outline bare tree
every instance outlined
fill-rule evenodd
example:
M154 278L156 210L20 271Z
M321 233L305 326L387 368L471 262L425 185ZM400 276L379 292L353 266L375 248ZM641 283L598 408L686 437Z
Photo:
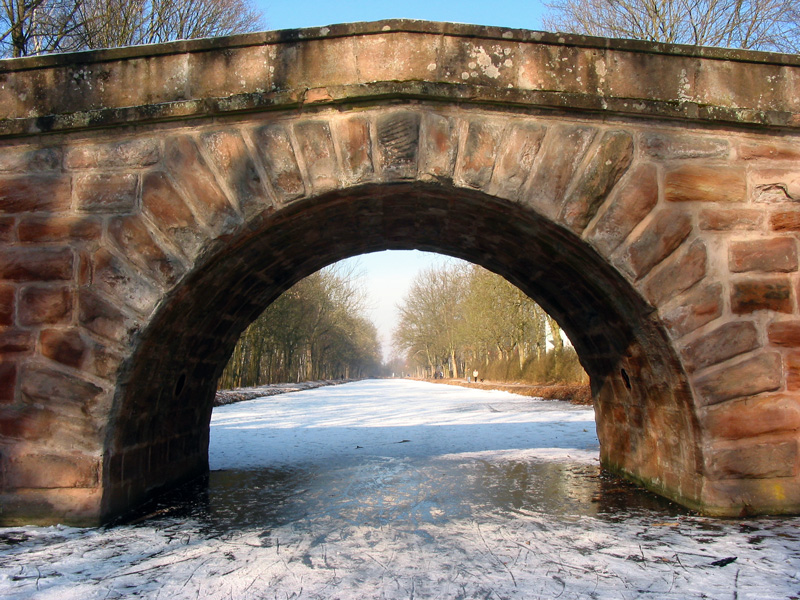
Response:
M74 34L80 26L80 0L1 0L0 25L0 47L3 56L19 57L29 55L77 49Z
M551 0L545 3L550 12L545 17L544 24L547 29L599 36L620 37L661 42L787 52L800 52L800 32L798 28L798 0Z

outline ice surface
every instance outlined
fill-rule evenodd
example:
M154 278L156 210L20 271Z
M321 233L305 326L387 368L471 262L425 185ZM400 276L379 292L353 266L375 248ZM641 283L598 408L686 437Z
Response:
M598 466L592 409L511 395L409 381L366 381L271 397L215 409L212 423L209 482L188 488L180 504L165 500L158 514L134 524L95 529L18 527L0 529L0 598L80 599L119 598L407 598L643 598L787 599L800 597L800 518L718 520L694 516L603 474Z

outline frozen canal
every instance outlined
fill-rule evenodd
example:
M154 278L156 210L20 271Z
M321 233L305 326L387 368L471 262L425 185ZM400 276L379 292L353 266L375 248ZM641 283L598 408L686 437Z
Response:
M209 482L188 488L136 523L101 529L39 528L0 528L0 598L74 599L149 598L255 599L260 598L378 599L489 598L499 599L646 598L790 599L800 597L800 519L717 520L694 516L601 473L597 461L598 446L592 409L512 395L410 381L383 380L328 387L245 402L216 409L212 421Z

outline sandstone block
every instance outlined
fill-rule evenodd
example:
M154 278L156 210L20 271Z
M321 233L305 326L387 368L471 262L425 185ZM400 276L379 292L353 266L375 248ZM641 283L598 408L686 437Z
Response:
M109 235L117 244L127 258L140 267L150 276L159 281L168 285L174 284L185 272L183 264L174 256L164 250L154 238L141 218L137 216L130 216L112 219L108 226Z
M734 314L747 314L761 310L767 310L785 313L793 313L793 307L792 290L789 280L784 278L771 278L769 279L751 279L733 282L731 292L731 309Z
M777 346L795 348L800 348L800 321L796 320L788 321L775 321L768 326L768 338L770 343Z
M271 124L257 129L254 133L256 145L261 152L272 187L280 201L288 202L306 194L302 177L289 136L282 124Z
M18 228L18 235L21 242L52 242L76 240L87 241L98 240L102 233L102 224L99 218L88 216L73 217L69 216L55 216L47 218L33 216L21 219Z
M455 168L456 157L459 145L459 124L456 119L439 115L434 113L425 113L422 122L420 145L419 171L421 179L428 179L448 181L452 180Z
M62 286L54 287L29 286L22 289L20 296L20 304L18 313L18 323L28 326L33 325L69 323L72 319L73 295L70 289Z
M180 248L183 253L192 260L200 250L203 242L203 235L193 213L177 192L170 181L164 173L155 171L148 174L143 178L142 205L159 229Z
M123 304L143 314L149 314L160 299L163 292L150 283L135 267L105 249L101 248L93 255L93 280Z
M41 406L57 415L57 426L64 428L67 437L77 436L86 438L80 442L80 447L90 447L97 439L97 435L107 424L103 421L108 418L108 399L103 389L96 385L77 376L44 366L25 366L20 373L20 389L23 402L27 405L37 407Z
M15 401L17 365L13 362L7 361L0 361L0 405L13 403Z
M699 214L699 225L700 229L713 231L752 230L757 230L762 228L765 221L765 215L764 211L757 209L725 209L707 208L701 210Z
M185 192L184 198L192 207L196 216L216 235L231 233L242 220L223 192L199 151L193 139L187 134L168 139L165 143L165 165L176 184Z
M685 368L691 372L722 362L731 358L760 347L757 328L753 322L749 321L727 323L699 338L684 348L681 352Z
M336 155L329 125L326 121L312 120L303 120L296 124L294 129L306 167L308 177L314 193L322 193L339 187L340 179Z
M505 134L494 168L490 193L508 199L517 199L521 190L531 171L532 166L541 146L546 131L543 126L535 123L514 123Z
M667 171L665 178L665 199L672 202L722 202L727 203L744 202L747 197L747 187L744 169L724 166L713 167L693 165L685 165Z
M357 116L339 120L335 122L340 153L344 180L349 183L359 183L371 179L374 172L374 166L372 160L372 143L370 133L370 122L366 117Z
M13 324L15 311L15 287L8 285L0 285L0 326L8 326Z
M58 175L29 175L25 176L12 176L0 177L0 203L3 207L3 212L7 214L39 211L44 212L64 212L69 211L72 203L70 178Z
M800 210L793 209L791 210L782 210L774 212L770 217L770 226L775 231L780 231L795 232L800 231Z
M640 279L649 273L653 268L676 250L691 233L692 225L690 217L682 209L675 207L668 207L655 213L643 231L630 244L626 252L629 264L637 279Z
M753 198L755 202L773 204L800 202L800 172L796 169L772 169L753 170L750 174L750 184Z
M763 443L741 444L735 447L725 448L712 448L707 451L706 466L707 475L714 479L753 478L762 479L774 477L792 477L796 471L797 451L797 442L793 439L786 440Z
M555 219L562 208L565 193L575 173L597 132L595 128L583 126L556 125L549 128L540 151L542 157L539 162L541 166L528 179L524 200L545 216Z
M0 216L0 242L6 243L16 241L15 234L17 219L14 217L6 217Z
M26 488L76 488L95 487L99 481L99 467L98 458L65 451L63 454L27 455L4 457L0 465L0 485L3 489Z
M737 148L737 153L739 157L745 160L752 160L765 159L773 161L775 160L800 161L800 146L777 143L742 143Z
M720 403L707 408L702 414L701 421L706 432L711 438L722 439L740 439L782 431L794 431L800 428L800 403L791 395L778 393Z
M108 167L118 167L133 168L154 165L161 159L161 143L155 139L132 139L104 143L84 144L69 148L66 152L64 163L68 169L84 169Z
M729 267L731 271L736 273L753 271L772 272L789 272L796 271L798 267L797 244L794 238L777 238L731 242L729 250Z
M40 334L40 346L42 355L52 360L73 368L81 368L85 357L90 353L92 344L89 340L83 338L77 329L45 329Z
M700 393L699 402L704 405L711 405L729 400L778 390L783 385L781 355L777 353L763 353L698 377L694 381L694 386Z
M99 174L83 175L76 178L75 191L79 210L94 213L127 213L137 209L139 181L137 174Z
M23 173L56 171L60 169L62 154L60 148L39 148L35 149L25 149L15 150L5 149L0 158L0 172L12 172Z
M707 261L706 245L700 240L695 240L688 247L674 253L666 259L651 273L641 286L642 293L653 306L658 306L691 287L701 280L706 275Z
M377 145L384 177L391 180L396 179L407 179L416 177L418 163L421 114L415 111L393 111L379 116L376 121Z
M69 280L73 275L74 259L73 252L68 248L47 247L41 248L26 248L19 247L0 250L0 279L15 281L46 281Z
M633 138L629 132L612 130L604 132L598 142L597 147L578 173L576 180L568 190L565 203L561 213L560 220L578 233L582 232L594 217L610 192L627 170L632 162L634 149Z
M666 160L700 158L725 157L729 154L729 144L727 140L718 138L710 138L662 132L647 132L642 137L642 147L645 154L652 157Z
M0 331L0 354L26 353L33 351L35 342L32 332L8 328Z
M800 391L800 351L795 351L787 354L785 357L786 379L787 379L786 384L787 390L795 392Z
M101 297L91 289L83 288L78 291L79 323L94 334L113 341L121 345L129 344L131 336L138 331L140 324L137 320L122 312L117 305Z
M458 178L463 185L477 189L485 190L491 180L501 136L503 130L495 124L482 120L473 120L469 124L462 155L459 158Z
M594 245L601 254L608 255L616 249L642 220L648 215L655 206L658 200L658 193L657 170L653 165L647 164L639 167L618 187L606 210L587 231L584 237Z

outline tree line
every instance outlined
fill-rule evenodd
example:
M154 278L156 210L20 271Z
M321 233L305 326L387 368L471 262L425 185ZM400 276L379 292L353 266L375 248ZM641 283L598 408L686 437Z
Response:
M588 380L571 345L565 344L559 324L537 304L520 290L501 277L481 267L460 262L449 262L421 271L413 281L406 296L399 306L399 321L393 336L395 349L403 355L407 366L413 374L422 377L470 377L476 369L480 378L499 380L520 380L535 383L584 383Z
M334 267L321 270L296 284L277 299L245 330L235 348L218 384L221 390L272 383L345 378L357 378L379 374L381 366L381 354L376 327L365 316L365 298L351 272L344 272Z

